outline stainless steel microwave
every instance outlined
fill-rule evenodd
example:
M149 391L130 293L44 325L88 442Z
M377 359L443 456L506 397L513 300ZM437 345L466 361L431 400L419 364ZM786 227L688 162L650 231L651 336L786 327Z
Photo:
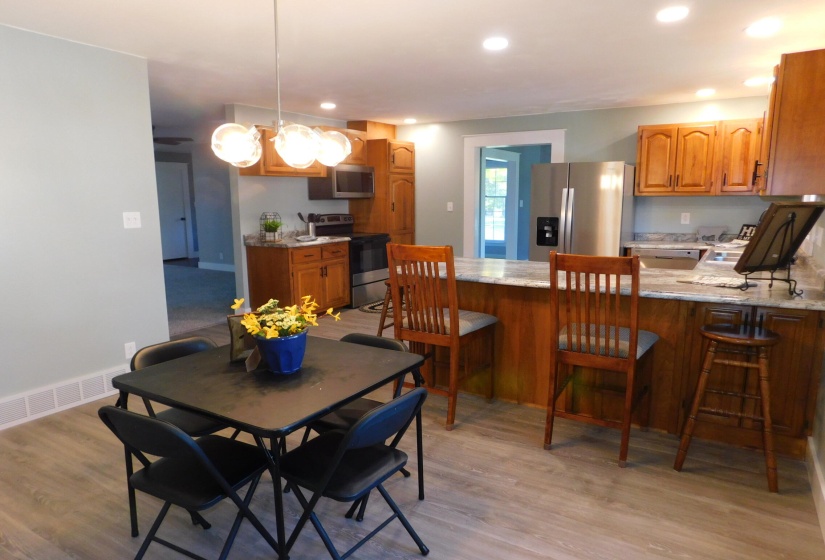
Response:
M342 164L328 169L327 177L308 177L308 196L310 200L335 199L370 198L374 197L374 168L370 166L363 166Z

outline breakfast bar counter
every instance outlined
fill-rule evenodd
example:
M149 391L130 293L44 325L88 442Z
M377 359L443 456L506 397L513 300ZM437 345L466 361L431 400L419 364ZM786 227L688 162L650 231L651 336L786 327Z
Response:
M703 348L697 329L704 324L756 322L780 334L782 341L770 353L772 411L777 452L797 458L803 458L814 415L825 341L822 325L825 320L825 293L822 281L814 269L803 262L792 268L792 279L797 280L802 296L790 296L786 282L757 281L748 290L691 283L709 277L739 283L732 263L708 262L706 254L694 270L643 269L640 280L640 328L660 335L654 350L652 369L652 401L650 427L675 434L680 433L699 372ZM492 314L500 319L496 329L494 392L496 398L545 408L547 402L549 367L549 263L491 259L455 258L460 308ZM694 436L745 446L761 448L761 429L753 421L722 417L701 423ZM617 418L622 405L598 394L581 391L575 398L561 399L565 406L581 414L607 418ZM484 374L463 380L462 390L486 395ZM720 376L720 385L736 383L742 373L731 368ZM611 383L610 374L604 372L604 382Z

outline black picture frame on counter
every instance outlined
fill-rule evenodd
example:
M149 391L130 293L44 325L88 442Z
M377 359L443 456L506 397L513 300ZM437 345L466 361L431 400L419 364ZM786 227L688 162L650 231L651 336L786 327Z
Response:
M746 277L741 289L745 290L752 285L748 280L769 280L771 288L774 280L787 282L789 286L788 290L790 295L802 295L802 291L796 291L796 281L790 278L790 267L799 248L825 209L825 202L773 202L765 212L743 253L734 266L734 270ZM765 271L770 272L770 278L749 278L752 273ZM786 278L777 278L776 271L786 271Z

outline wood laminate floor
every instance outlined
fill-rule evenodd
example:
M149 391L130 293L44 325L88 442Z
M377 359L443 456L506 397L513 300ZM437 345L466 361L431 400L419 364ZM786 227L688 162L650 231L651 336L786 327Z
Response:
M418 501L416 479L392 478L387 486L431 550L429 558L446 560L483 559L630 559L823 560L825 551L803 462L779 459L780 495L767 493L762 454L695 439L682 474L671 469L678 442L673 434L632 431L628 468L617 468L618 431L557 419L553 451L542 450L544 410L461 395L454 432L443 430L447 399L430 395L424 410L426 501ZM130 538L122 449L95 414L110 397L0 432L0 559L61 559L108 560L134 557L141 540ZM191 525L187 513L172 509L160 534L190 547L209 558L216 558L233 516L231 505L223 504L205 514L214 527L207 532ZM388 511L378 496L373 496L363 524L344 519L346 505L325 501L319 515L337 543L349 544L375 526ZM397 520L353 556L357 559L421 558L417 549ZM337 338L350 331L374 332L378 316L352 310L338 323L324 321L312 334ZM244 523L229 558L248 560L276 557L250 525ZM299 538L290 557L296 560L328 558L317 534L309 525ZM275 527L271 480L266 474L251 506L268 527ZM141 531L147 531L161 504L139 493L138 509ZM293 494L285 495L288 529L301 513ZM182 556L153 543L146 558L177 559ZM225 325L199 331L221 343L228 342ZM410 433L401 445L411 454L410 467L415 477L414 434ZM289 447L297 444L298 436L290 436Z

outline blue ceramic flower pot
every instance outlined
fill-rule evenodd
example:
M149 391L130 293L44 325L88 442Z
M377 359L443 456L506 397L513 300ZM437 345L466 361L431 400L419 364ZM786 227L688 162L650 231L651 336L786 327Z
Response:
M274 373L283 374L289 374L297 372L301 367L306 348L307 330L295 335L268 339L256 338L256 343L268 369Z

